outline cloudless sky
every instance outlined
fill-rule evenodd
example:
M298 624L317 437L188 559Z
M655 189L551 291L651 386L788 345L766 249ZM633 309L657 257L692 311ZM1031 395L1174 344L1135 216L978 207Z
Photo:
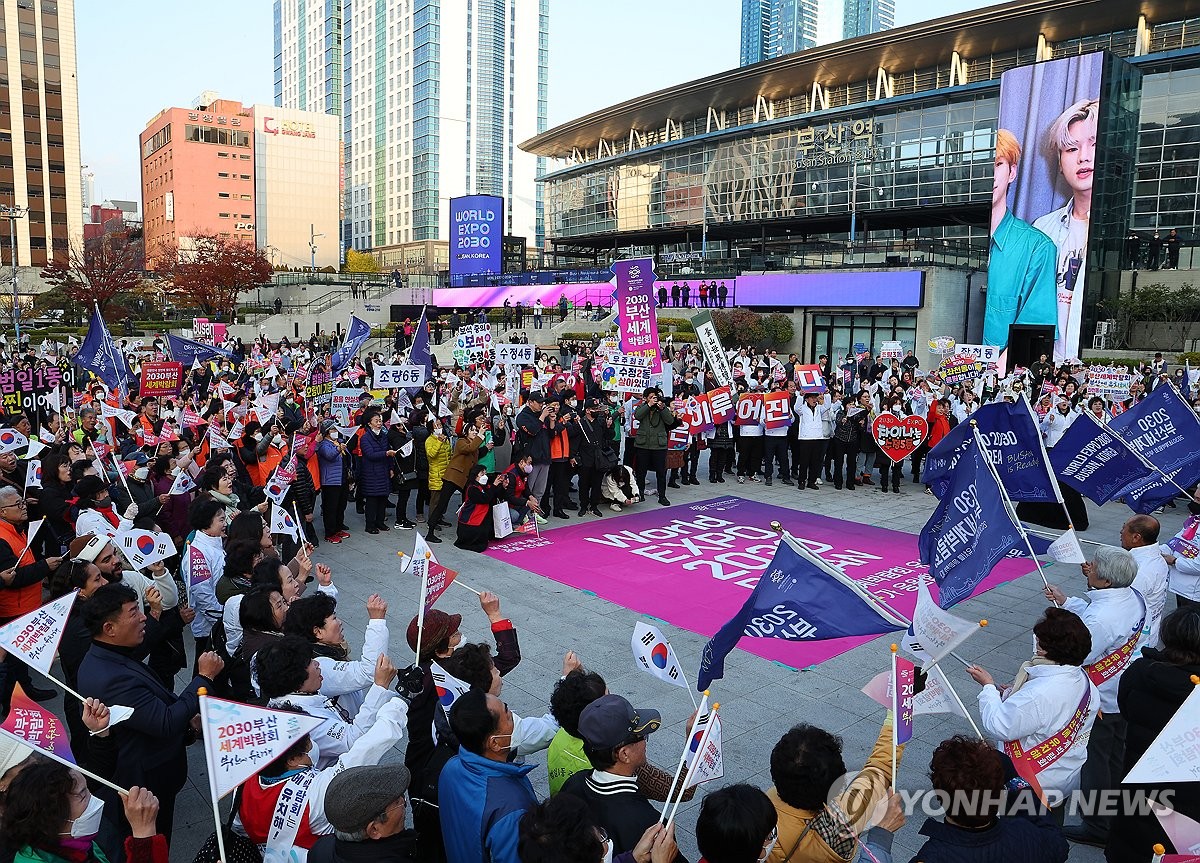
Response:
M247 104L273 102L273 3L265 0L81 0L75 4L83 163L96 175L98 198L141 200L138 136L148 121L165 107L190 105L204 89ZM550 0L550 126L639 95L736 67L738 62L741 0L607 0L602 5L579 0ZM986 5L982 0L897 0L897 26Z

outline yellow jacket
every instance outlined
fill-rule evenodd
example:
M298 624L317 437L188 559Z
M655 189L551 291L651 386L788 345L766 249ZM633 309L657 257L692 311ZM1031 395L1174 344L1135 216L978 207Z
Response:
M439 438L431 433L424 442L429 466L428 477L428 485L430 490L435 491L441 490L443 486L443 478L450 460L451 445L448 437Z
M783 802L774 786L767 793L778 813L778 840L767 863L848 863L858 852L856 841L845 856L830 846L821 827L831 823L827 817L814 821L821 812L829 812L828 808L816 811L797 809ZM871 753L862 770L834 802L850 819L850 825L857 836L871 826L871 816L877 805L886 800L892 777L892 716L889 712ZM897 752L897 767L903 750L902 745ZM805 832L810 822L814 822L813 827Z

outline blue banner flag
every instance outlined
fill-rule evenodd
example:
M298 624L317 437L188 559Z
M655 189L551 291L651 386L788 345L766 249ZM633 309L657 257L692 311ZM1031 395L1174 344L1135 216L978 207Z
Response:
M425 371L425 380L430 380L433 375L433 365L430 347L430 332L425 309L423 308L421 315L414 333L408 360L409 364L422 366Z
M990 454L990 458L1011 500L1031 502L1058 502L1058 492L1045 457L1040 432L1026 403L1023 399L1016 403L999 402L982 406L971 415ZM949 486L956 461L973 443L970 422L962 422L929 451L920 475L940 500Z
M947 609L972 595L998 562L1025 547L1021 533L1006 508L1000 488L973 436L956 463L948 485L932 515L921 531L918 542L921 562L927 564L931 575L939 587L938 606Z
M697 683L698 691L707 690L712 680L723 678L725 658L743 636L813 641L855 636L875 635L906 629L910 623L885 607L851 579L801 546L789 535L785 534L771 563L737 614L716 633L704 648Z
M1049 460L1059 479L1100 505L1120 497L1124 490L1141 483L1149 483L1160 475L1142 461L1119 436L1098 423L1090 412L1085 412L1075 420L1051 451Z
M370 336L371 332L371 325L351 313L346 336L340 348L331 355L330 370L330 376L337 376L354 358Z
M1116 495L1135 511L1144 514L1152 512L1179 494L1179 487L1188 488L1200 480L1200 420L1172 383L1163 381L1146 398L1110 421L1108 427L1119 435L1132 450L1163 473L1153 473L1150 479L1135 481Z
M94 306L86 338L72 359L75 364L95 374L111 389L118 389L127 394L130 372L124 357L115 345L99 311L98 306Z
M232 353L216 347L196 341L178 336L167 334L168 349L173 360L182 363L187 370L196 362L204 363L218 357L233 359Z

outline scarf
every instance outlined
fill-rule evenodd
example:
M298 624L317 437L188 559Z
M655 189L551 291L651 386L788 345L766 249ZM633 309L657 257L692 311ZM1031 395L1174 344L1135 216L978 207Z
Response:
M1040 666L1055 665L1059 664L1045 657L1036 656L1028 661L1021 664L1014 678L1013 684L1005 697L1010 696L1021 688L1029 679L1028 669L1033 666Z

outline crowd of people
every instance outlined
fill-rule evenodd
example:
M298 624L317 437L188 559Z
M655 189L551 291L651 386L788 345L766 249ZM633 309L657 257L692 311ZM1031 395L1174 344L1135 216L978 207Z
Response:
M199 691L320 718L321 723L241 785L232 802L229 840L240 848L292 848L292 859L478 861L675 861L683 858L656 805L676 795L671 774L651 765L646 750L662 719L657 711L632 704L568 652L559 679L544 681L545 715L518 717L502 700L503 679L523 660L516 624L487 590L479 598L492 640L480 639L481 625L435 609L405 622L410 662L393 659L387 602L370 597L364 643L351 648L339 617L335 572L315 559L320 542L337 544L361 531L423 530L432 544L451 528L461 549L479 552L495 540L496 510L505 505L518 527L622 511L701 480L792 485L808 494L869 486L899 494L902 474L873 442L870 421L883 412L927 417L931 435L909 461L917 485L924 453L983 403L1045 393L1037 408L1048 447L1081 409L1106 417L1172 379L1195 405L1192 382L1156 359L1143 365L1127 400L1087 397L1088 369L1041 360L1030 368L954 386L943 385L912 356L820 358L825 392L803 391L794 372L799 358L745 347L729 351L734 395L786 391L792 420L782 428L730 420L691 435L682 419L688 398L718 389L713 371L694 346L666 347L667 381L629 394L601 386L597 341L563 359L538 350L534 368L435 366L421 388L372 394L373 369L399 358L367 353L336 371L316 338L300 343L256 341L194 364L178 397L123 395L78 370L53 411L7 414L0 423L39 447L41 483L28 484L24 444L0 454L0 624L76 591L59 652L64 681L87 700L64 696L62 708L76 765L131 791L125 797L35 753L0 776L0 854L19 861L165 861L175 822L175 800L189 778L187 748L200 737ZM928 767L934 788L956 802L943 818L925 822L920 860L1062 861L1070 839L1105 846L1110 861L1148 860L1151 846L1167 839L1152 816L1097 812L1063 831L1070 793L1114 789L1191 691L1190 675L1200 673L1200 566L1164 547L1157 518L1140 514L1095 548L1075 583L1046 588L1047 610L1032 627L1037 651L1007 686L973 665L985 741L956 737L939 744ZM764 760L772 786L730 785L704 794L694 835L707 863L891 860L892 835L906 822L894 781L890 712L863 767L849 777L840 739L815 725L801 724L784 733ZM114 539L131 526L170 536L179 554L139 570ZM11 654L0 665L0 712L8 713L15 685L37 702L60 696ZM1069 744L1031 790L1016 766L1025 752L1070 726ZM357 406L338 416L306 386L316 370L363 392ZM532 754L545 751L552 794L540 801L529 778ZM16 370L69 364L69 357L30 350L11 361ZM1196 815L1200 802L1191 788L1140 787L1173 794L1178 811ZM298 515L300 536L272 532L275 506ZM469 687L448 706L433 673L443 671ZM134 707L133 717L109 727L111 705ZM268 487L285 475L286 492L269 500Z

